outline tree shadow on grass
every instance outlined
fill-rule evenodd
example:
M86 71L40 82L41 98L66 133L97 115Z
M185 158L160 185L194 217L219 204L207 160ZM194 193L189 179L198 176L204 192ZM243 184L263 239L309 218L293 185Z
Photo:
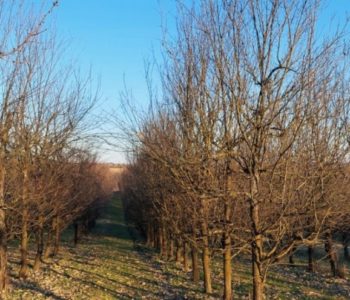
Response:
M135 297L129 295L124 293L120 293L107 287L101 285L91 281L80 278L77 278L67 273L62 273L56 270L52 269L53 270L50 270L58 275L63 276L71 280L73 280L84 284L91 287L96 288L104 292L108 292L111 296L116 297L116 299L134 299ZM117 281L113 279L108 279L108 280L131 290L136 290L134 291L146 294L150 294L153 293L147 290L141 288L137 288L133 286L123 283ZM101 277L104 279L107 279L96 273L92 273L94 276ZM84 270L83 272L87 273L91 273ZM123 298L120 297L125 297Z
M45 296L46 297L50 297L55 300L68 300L65 298L57 295L51 291L43 288L38 285L35 281L27 280L25 281L15 281L11 282L11 283L15 289L30 290L41 294Z
M144 282L150 285L159 287L159 281L153 280L139 276L137 276L128 272L118 270L117 274L122 276L126 278L130 278L140 283ZM90 275L95 276L103 280L113 282L117 284L121 284L121 283L112 278L105 277L96 272L92 272L74 267L70 266L65 266L65 268L66 268L90 274ZM143 289L142 289L137 289L145 292L147 291ZM151 290L147 292L151 293Z
M113 237L126 240L131 240L127 225L117 222L103 222L105 223L100 223L96 225L96 227L92 230L92 234L95 235L105 237Z

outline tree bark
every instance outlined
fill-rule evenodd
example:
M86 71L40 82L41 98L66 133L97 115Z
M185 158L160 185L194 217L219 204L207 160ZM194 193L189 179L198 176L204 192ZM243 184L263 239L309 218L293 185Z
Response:
M314 247L313 245L309 245L308 248L308 271L310 272L314 272L314 257L313 259L314 251Z
M264 300L264 283L262 273L262 268L263 268L261 260L261 254L263 250L262 247L262 238L258 231L259 225L259 208L258 204L251 203L251 212L253 227L253 241L251 246L252 248L252 254L253 288L253 300Z
M152 229L150 224L147 224L146 242L146 246L149 247L151 246L152 242L151 243L152 237L152 233L151 235Z
M55 234L54 245L53 256L57 256L59 252L60 246L60 234L61 236L60 220L58 216L56 216L54 221L55 223Z
M253 240L251 245L252 251L252 262L253 284L253 300L264 300L264 284L262 272L263 268L261 257L263 251L262 238L259 232L259 205L251 201L251 217L253 228Z
M330 263L331 271L333 276L336 277L338 276L337 269L337 256L336 251L334 248L333 242L332 238L331 233L326 233L325 251L327 252L328 258Z
M204 245L203 252L203 259L202 257L203 263L204 282L205 292L208 294L212 293L211 275L210 262L210 258L209 247L205 246Z
M47 232L47 236L45 246L44 254L43 256L45 260L49 258L51 254L52 250L52 230L50 227Z
M229 234L230 233L225 232L223 236L224 251L223 255L224 267L224 299L227 300L231 300L232 298L232 277L231 256L231 238Z
M181 263L182 259L181 248L181 243L178 239L176 242L176 261L177 263Z
M296 249L296 247L293 247L289 256L289 262L290 266L295 266L294 256Z
M7 291L7 280L8 282L7 273L7 232L6 228L5 219L6 215L4 209L0 209L0 292L2 296L6 297ZM0 299L2 298L0 295Z
M198 283L200 278L199 268L198 259L198 251L196 247L192 246L191 254L192 262L192 278L194 283Z
M0 209L0 287L1 293L2 295L6 294L7 288L7 242L5 218L5 213L3 209Z
M169 251L168 258L169 260L173 260L174 258L174 240L172 239L170 239L169 244Z
M40 217L39 220L39 224L38 229L36 234L36 238L37 250L34 264L33 268L34 272L38 272L40 270L43 256L44 244L44 222L43 217Z
M78 243L79 235L79 225L76 221L74 224L74 246L76 247Z
M28 270L29 272L28 265L28 210L25 208L23 212L22 220L21 237L21 267L19 273L19 277L25 279L28 275Z
M262 273L262 265L259 258L259 249L261 246L261 239L257 236L254 244L254 242L253 241L252 250L252 257L253 285L253 299L256 300L263 300L264 298L264 283Z
M184 241L183 244L183 268L185 272L188 272L189 270L188 256L187 249L187 242Z
M157 229L156 225L154 228L154 248L158 250L159 250L159 243L160 245L159 236L159 229Z
M44 254L44 259L48 259L52 254L52 235L54 231L55 227L55 218L53 218L51 222L51 226L48 230L47 233L45 249Z
M295 265L294 256L295 255L291 254L289 256L289 262L290 266L294 266Z
M204 281L205 292L208 294L212 293L211 273L210 264L210 260L209 241L208 232L206 224L203 221L202 225L203 245L202 261L203 265Z
M252 241L251 246L252 250L252 262L253 284L253 300L264 300L264 287L263 264L262 260L263 254L263 244L262 237L260 231L260 220L259 211L260 207L259 203L255 200L255 196L258 192L259 175L254 172L254 176L252 176L251 183L251 198L249 199L250 203L250 216L252 224Z
M343 246L344 255L344 259L348 261L350 260L350 255L347 243L346 245Z
M5 169L3 165L4 159L4 150L2 146L1 159L2 165L0 168L0 298L5 298L7 293L7 235L6 220L5 197Z
M165 227L162 227L161 233L162 237L162 242L161 246L162 250L161 251L161 255L164 260L167 260L168 256L168 252L167 249L168 245L167 245L168 243L167 236L166 232Z
M343 239L342 241L343 245L344 259L348 261L350 260L350 255L348 247L349 243L349 241L347 237L347 234L343 234Z
M156 244L155 240L154 227L152 224L150 227L150 247L155 248Z
M28 222L29 218L28 199L29 195L28 194L28 190L29 178L28 169L24 166L23 173L23 177L22 198L22 202L23 208L22 217L21 240L21 267L19 273L19 277L22 278L26 278L28 275L28 270L29 272L28 265Z
M159 228L158 231L158 240L157 247L159 251L160 255L160 257L163 257L163 237L162 228Z
M229 203L228 204L226 200L225 203L225 225L224 232L222 238L223 253L224 285L224 300L231 300L232 298L232 277L231 254L231 239L230 232L231 228L230 227L231 211Z

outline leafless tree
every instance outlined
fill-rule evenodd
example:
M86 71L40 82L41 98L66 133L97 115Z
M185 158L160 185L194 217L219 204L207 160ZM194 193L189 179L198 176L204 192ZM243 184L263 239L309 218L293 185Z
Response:
M6 218L6 192L5 188L6 184L6 159L11 130L13 126L13 115L19 99L21 95L16 93L16 79L22 63L19 57L25 47L34 41L43 29L45 20L55 6L59 3L54 1L46 13L41 14L35 18L27 18L26 13L30 13L25 8L20 1L0 1L1 16L0 21L1 27L0 40L1 38L0 63L2 88L1 114L0 119L1 124L0 161L0 262L0 288L2 295L6 294L7 286L7 241Z
M338 220L336 203L340 204L346 196L335 188L348 159L348 122L349 106L346 71L348 63L346 57L347 45L342 44L346 33L342 29L320 38L317 26L319 1L254 0L208 1L190 8L180 4L177 40L165 42L165 59L162 77L164 101L153 103L153 110L149 119L143 120L133 136L138 138L135 149L136 162L140 154L157 170L167 170L168 178L179 191L178 197L152 195L152 200L160 203L160 211L154 210L158 219L168 208L175 212L180 204L185 216L193 214L194 234L199 233L203 256L206 292L211 293L210 277L206 271L210 249L215 249L220 234L224 256L224 299L231 299L231 258L249 245L252 262L254 299L263 299L266 279L269 267L294 250L300 244L311 246L321 238L331 219ZM174 222L167 223L184 238L187 233ZM232 239L238 243L239 247L232 247ZM143 180L138 180L137 184L143 184Z

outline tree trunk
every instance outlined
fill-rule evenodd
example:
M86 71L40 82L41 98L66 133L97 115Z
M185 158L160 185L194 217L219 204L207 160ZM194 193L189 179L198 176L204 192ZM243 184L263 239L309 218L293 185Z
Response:
M6 297L7 291L7 235L6 220L5 197L4 198L5 190L4 191L5 183L5 170L3 164L0 168L0 299ZM4 162L4 152L2 147L1 162Z
M264 294L264 282L262 272L262 268L263 268L260 257L260 254L262 250L262 244L261 235L257 234L255 237L255 243L253 240L252 247L252 257L253 279L253 299L256 300L261 300L265 299Z
M74 224L74 246L76 247L78 242L79 234L79 225L76 221Z
M23 212L22 220L21 237L21 267L19 273L19 277L25 279L28 275L28 270L29 272L28 265L28 210L25 208Z
M168 258L169 260L173 260L174 258L174 240L172 239L170 239L169 244L169 251Z
M5 211L4 209L0 209L0 291L1 295L5 296L7 291L7 235L5 219L6 215L5 216Z
M82 232L85 236L86 235L89 233L89 225L90 219L88 219L92 216L89 215L85 217L82 228Z
M205 246L204 245L202 256L203 254L203 259L202 257L203 263L204 282L205 292L208 294L212 293L211 275L210 262L210 256L209 247Z
M54 247L53 256L57 256L59 252L60 246L60 236L61 234L60 221L59 217L56 217L54 223L55 221L55 232Z
M158 235L159 228L158 230L155 226L154 228L154 235L153 233L154 239L154 248L158 250L159 250L159 233Z
M205 292L208 294L212 293L211 275L210 262L210 261L209 240L207 227L205 223L203 221L202 225L203 245L202 261L203 265L204 281Z
M334 248L333 242L332 238L331 233L326 233L325 252L326 250L329 260L332 274L334 277L338 276L337 269L337 256L336 251Z
M152 230L151 226L148 222L147 226L146 241L146 246L149 247L151 246L152 242L151 243L152 237L152 233L151 235Z
M344 259L348 261L350 260L350 255L347 243L346 245L343 246L344 255Z
M48 259L52 253L52 233L54 232L55 224L55 218L53 218L51 224L51 228L48 229L47 233L45 249L44 254L44 259Z
M294 256L296 249L296 247L294 246L291 251L290 255L289 256L289 262L290 266L295 266Z
M178 239L176 242L176 261L177 263L181 263L182 259L181 250L181 243Z
M231 216L231 211L229 203L225 200L225 223L224 232L222 238L223 255L223 259L224 283L224 300L231 300L232 298L232 278L231 255L231 238L230 234L231 230L230 226Z
M223 255L224 267L224 299L227 300L231 300L232 298L232 278L231 257L231 238L229 233L225 232L223 236L223 245L224 251Z
M7 291L7 235L5 219L6 215L5 216L5 211L4 209L0 209L0 296L1 294L0 299L6 297Z
M188 272L189 270L188 256L187 251L187 242L184 241L183 244L183 268L185 272Z
M256 238L256 242L254 243L253 241L252 251L252 255L253 287L253 299L256 300L263 300L264 298L264 284L262 272L262 265L259 258L259 247L261 247L261 239L258 235Z
M252 228L252 238L251 247L252 263L253 285L253 300L264 300L264 285L263 264L262 260L264 253L262 236L260 232L260 207L259 203L255 198L258 193L259 174L257 170L253 170L250 181L250 198L248 199L250 204L250 220Z
M289 256L289 262L290 266L295 266L294 256L295 255L291 254Z
M38 230L36 234L36 238L37 250L34 264L33 268L34 272L38 272L40 270L42 261L44 245L44 222L43 217L40 217L39 220L39 225Z
M23 175L22 198L22 202L23 208L22 217L21 240L21 267L19 273L19 277L22 278L26 278L28 275L28 270L29 272L28 265L28 222L29 218L28 199L29 195L28 194L28 189L29 179L28 170L25 166L23 169Z
M192 278L194 283L198 283L200 278L199 268L198 259L198 251L196 247L192 246L191 254L192 262Z
M264 300L264 286L263 265L262 261L263 251L263 246L262 237L259 231L260 227L259 204L252 199L250 199L251 204L250 210L252 225L253 240L251 245L252 249L252 262L253 284L253 300ZM252 189L251 194L255 196L257 189L257 184L253 179L252 185Z
M343 245L344 259L348 261L350 260L350 255L348 247L349 241L347 237L347 234L343 234L343 238L342 243Z
M152 224L150 227L150 247L155 248L156 244L155 240L154 227Z
M44 254L43 256L46 261L49 257L50 257L52 249L51 246L52 248L52 230L50 227L47 232L47 237L45 247Z
M308 271L310 272L314 272L314 260L313 256L314 252L314 247L313 245L309 245L308 248Z
M163 257L163 234L161 226L158 231L158 240L157 247L159 251L160 255L160 257Z
M164 260L167 260L168 253L167 248L168 244L166 231L164 227L163 227L161 231L162 239L162 241L161 248L162 246L161 255Z

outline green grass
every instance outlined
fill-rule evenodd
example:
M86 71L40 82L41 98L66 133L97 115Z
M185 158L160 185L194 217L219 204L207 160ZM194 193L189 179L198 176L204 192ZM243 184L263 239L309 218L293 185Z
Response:
M103 300L107 299L220 299L222 295L222 264L220 256L214 258L212 264L214 293L210 296L203 294L203 282L195 286L191 281L191 273L184 273L179 265L173 262L165 262L160 259L155 251L147 248L143 245L134 241L135 235L135 230L125 225L122 203L118 197L114 197L104 207L92 233L82 239L76 248L72 246L73 231L69 228L64 234L64 241L59 256L46 264L41 275L32 274L26 282L16 278L19 266L19 252L17 248L12 248L10 269L13 276L12 283L13 288L9 299L54 299L58 300L75 299ZM328 275L327 262L322 261L317 264L322 272L315 275L307 273L304 267L294 267L278 266L271 268L266 288L267 299L347 299L344 293L350 289L348 280L339 281L333 279ZM249 260L245 257L232 260L234 299L246 299L251 295L252 287ZM302 252L296 256L296 260L305 261ZM34 253L32 250L30 254L33 262Z
M174 299L174 295L182 295L187 291L183 283L189 281L187 276L174 288L169 284L171 280L164 270L165 265L157 260L156 253L139 245L135 248L135 243L130 235L130 228L125 225L124 217L121 200L114 196L103 209L94 229L91 234L83 238L76 248L72 246L73 231L69 228L65 231L61 251L58 257L46 264L41 275L31 274L27 281L20 280L15 276L18 271L19 253L17 249L13 249L11 269L13 277L12 284L13 288L10 294L10 299L99 299ZM35 253L31 251L30 255L32 261ZM177 274L169 276L176 278Z

